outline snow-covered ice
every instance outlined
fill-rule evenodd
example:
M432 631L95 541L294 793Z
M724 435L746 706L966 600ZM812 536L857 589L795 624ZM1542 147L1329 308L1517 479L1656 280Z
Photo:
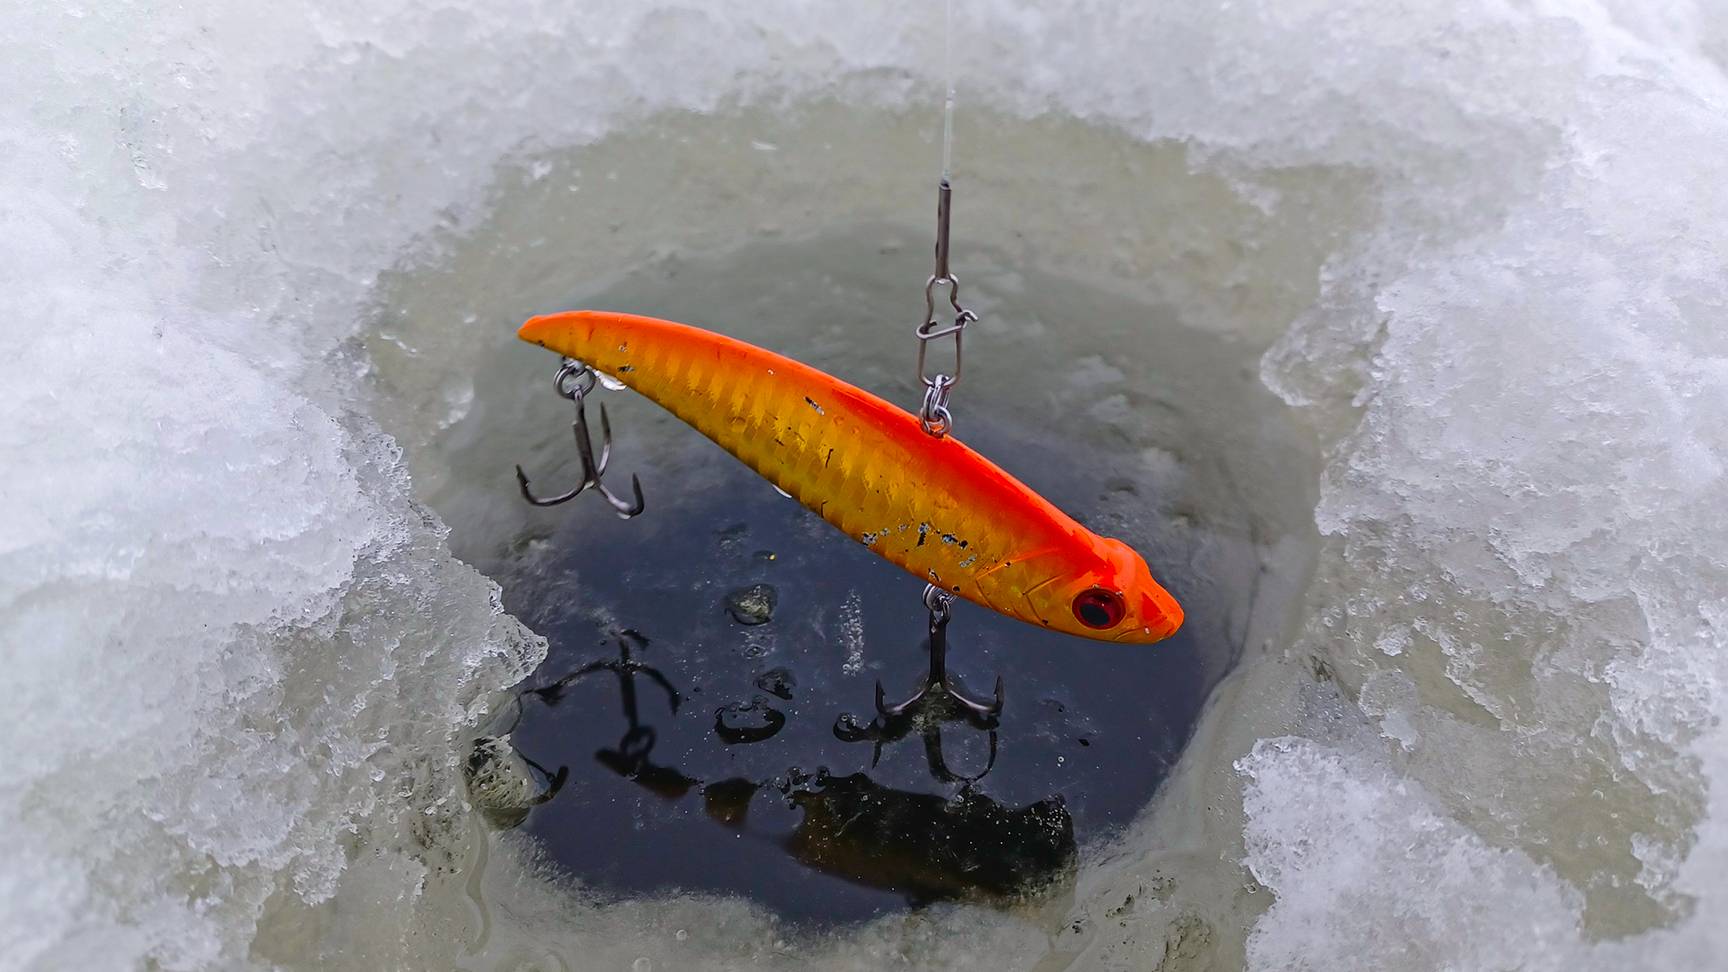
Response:
M941 910L805 942L742 902L681 898L601 906L543 879L528 850L507 840L487 852L463 798L454 744L544 651L498 604L495 586L450 555L440 519L413 499L400 440L380 431L367 346L381 275L424 261L482 220L499 170L582 148L665 111L786 112L801 104L923 106L936 90L941 40L925 4L464 2L364 4L13 5L0 19L0 334L0 648L9 713L0 748L0 968L322 967L817 968L1719 968L1728 954L1728 477L1728 13L1686 0L1086 2L955 1L963 179L968 104L1028 130L1071 122L1167 150L1168 174L1122 165L1112 186L1080 185L1070 163L1044 160L1053 200L1136 200L1137 180L1195 178L1219 199L1168 203L1155 236L1117 239L1095 221L1070 225L1076 258L1167 295L1194 322L1266 347L1260 377L1311 423L1325 458L1315 519L1324 544L1296 635L1249 654L1220 692L1179 773L1132 832L1092 854L1067 903L1037 915ZM762 215L740 190L706 212L793 223L795 210ZM424 427L448 425L469 400L451 386ZM1033 197L999 222L1062 223ZM784 166L799 146L777 135L755 163ZM584 172L568 191L603 195L604 172Z

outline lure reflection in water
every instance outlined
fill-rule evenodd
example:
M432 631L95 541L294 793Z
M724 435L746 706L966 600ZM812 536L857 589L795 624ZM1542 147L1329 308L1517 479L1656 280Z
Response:
M837 777L820 772L810 785L790 790L788 799L804 814L801 822L781 846L804 865L863 885L900 892L914 905L948 899L1010 901L1051 882L1074 863L1076 848L1073 823L1062 799L1056 795L1023 807L1008 807L967 785L952 798L885 787L863 773ZM731 780L704 788L705 804L711 816L733 827L744 824L749 801L759 787L746 781Z
M988 766L950 796L901 789L879 783L863 772L838 777L823 769L811 775L792 768L771 782L735 777L706 782L678 768L654 761L655 730L642 722L634 690L636 677L646 678L666 689L671 700L680 698L661 673L631 659L629 637L620 637L621 658L590 663L548 686L523 693L520 704L560 705L569 687L586 675L606 670L618 676L627 724L618 743L594 751L594 761L672 807L694 791L700 792L704 814L717 825L756 839L762 848L776 847L807 868L870 888L902 895L910 905L957 899L1007 904L1046 886L1072 868L1077 850L1073 821L1061 796L1052 796L1024 806L1008 806L981 792L974 783L988 772ZM517 826L533 809L557 797L568 770L549 771L514 749L507 740L489 736L478 744L470 764L470 787L477 800L491 794L487 818L500 829ZM801 817L790 833L754 832L750 826L752 808L777 799ZM944 784L956 777L937 773L934 762L931 771Z

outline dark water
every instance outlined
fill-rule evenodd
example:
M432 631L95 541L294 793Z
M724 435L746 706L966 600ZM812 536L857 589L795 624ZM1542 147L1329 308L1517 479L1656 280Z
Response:
M1144 808L1192 730L1208 686L1233 651L1219 597L1187 598L1189 552L1154 524L1146 536L1126 535L1190 612L1183 632L1156 646L1110 646L1037 629L960 601L948 631L949 669L973 696L987 697L1000 676L1006 700L993 733L960 720L914 729L898 740L843 742L833 730L843 713L870 722L878 679L892 702L910 695L923 681L928 656L921 583L833 529L692 431L668 460L644 471L648 512L623 522L590 495L563 507L550 532L524 538L488 571L502 583L505 606L550 640L550 656L527 685L512 740L523 755L563 782L522 824L556 860L595 891L620 897L676 889L745 895L802 924L845 922L952 896L998 900L1022 887L1062 879L1079 843L1106 836ZM967 415L961 436L1087 524L1117 534L1114 510L1155 508L1154 500L1076 447L1004 422ZM773 589L772 619L743 624L728 609L728 596L755 584ZM570 470L532 470L538 485L559 489ZM630 459L621 445L613 472L626 487Z

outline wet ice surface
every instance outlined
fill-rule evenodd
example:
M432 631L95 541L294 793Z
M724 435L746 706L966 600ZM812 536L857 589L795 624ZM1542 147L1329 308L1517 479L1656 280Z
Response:
M841 742L832 730L842 712L870 721L877 678L895 702L914 691L925 671L923 585L826 524L693 432L675 460L646 478L650 512L623 522L592 502L574 503L554 534L526 542L519 556L488 569L503 585L505 606L551 642L548 657L521 698L521 720L511 737L522 752L551 771L568 765L570 780L555 799L531 811L526 826L564 866L599 890L613 895L682 889L742 893L798 920L849 920L1002 880L978 869L1032 839L1012 811L1050 800L1048 843L1068 824L1081 840L1096 841L1142 808L1184 743L1209 685L1197 654L1226 659L1233 651L1203 603L1179 635L1155 646L1116 647L1039 630L962 602L950 627L950 667L975 696L987 696L998 673L1007 686L995 762L989 766L987 734L956 721L939 730L945 765L932 765L919 732L885 745L874 768L871 741ZM877 834L855 820L853 856L869 860L846 881L809 848L807 810L792 808L782 789L823 792L808 776L865 773L879 787L939 797ZM965 439L1085 522L1111 493L1109 466L1051 443L1048 435L971 417ZM971 799L999 804L999 813L955 836L961 859L908 874L897 859L928 860L916 826L956 816L949 799L963 788L945 774L981 777ZM627 724L617 666L560 683L590 662L617 658L625 645L632 661L658 670L683 699L674 715L666 692L643 674L632 674L639 727ZM726 610L733 588L762 583L779 592L772 622L746 627ZM760 783L744 827L732 826L701 789L724 781ZM1163 581L1180 598L1191 585L1185 558L1171 559L1169 543L1148 549ZM1055 879L1073 862L1070 854L1033 853L1024 880ZM785 725L762 742L728 744L715 726L720 711L727 730L748 726L772 733L779 712ZM872 800L842 795L852 814L868 821ZM680 491L680 469L701 469L699 491ZM862 666L846 663L861 648Z

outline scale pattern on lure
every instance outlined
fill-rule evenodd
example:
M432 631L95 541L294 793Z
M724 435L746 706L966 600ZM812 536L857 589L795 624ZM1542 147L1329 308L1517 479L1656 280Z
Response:
M1152 643L1175 633L1184 615L1176 600L1153 579L1143 559L1121 541L1097 536L956 438L926 435L916 417L885 400L802 363L738 340L687 325L622 313L577 311L534 317L519 330L521 339L585 363L654 401L722 447L819 515L884 558L944 590L1019 620L1089 638L1126 643Z

